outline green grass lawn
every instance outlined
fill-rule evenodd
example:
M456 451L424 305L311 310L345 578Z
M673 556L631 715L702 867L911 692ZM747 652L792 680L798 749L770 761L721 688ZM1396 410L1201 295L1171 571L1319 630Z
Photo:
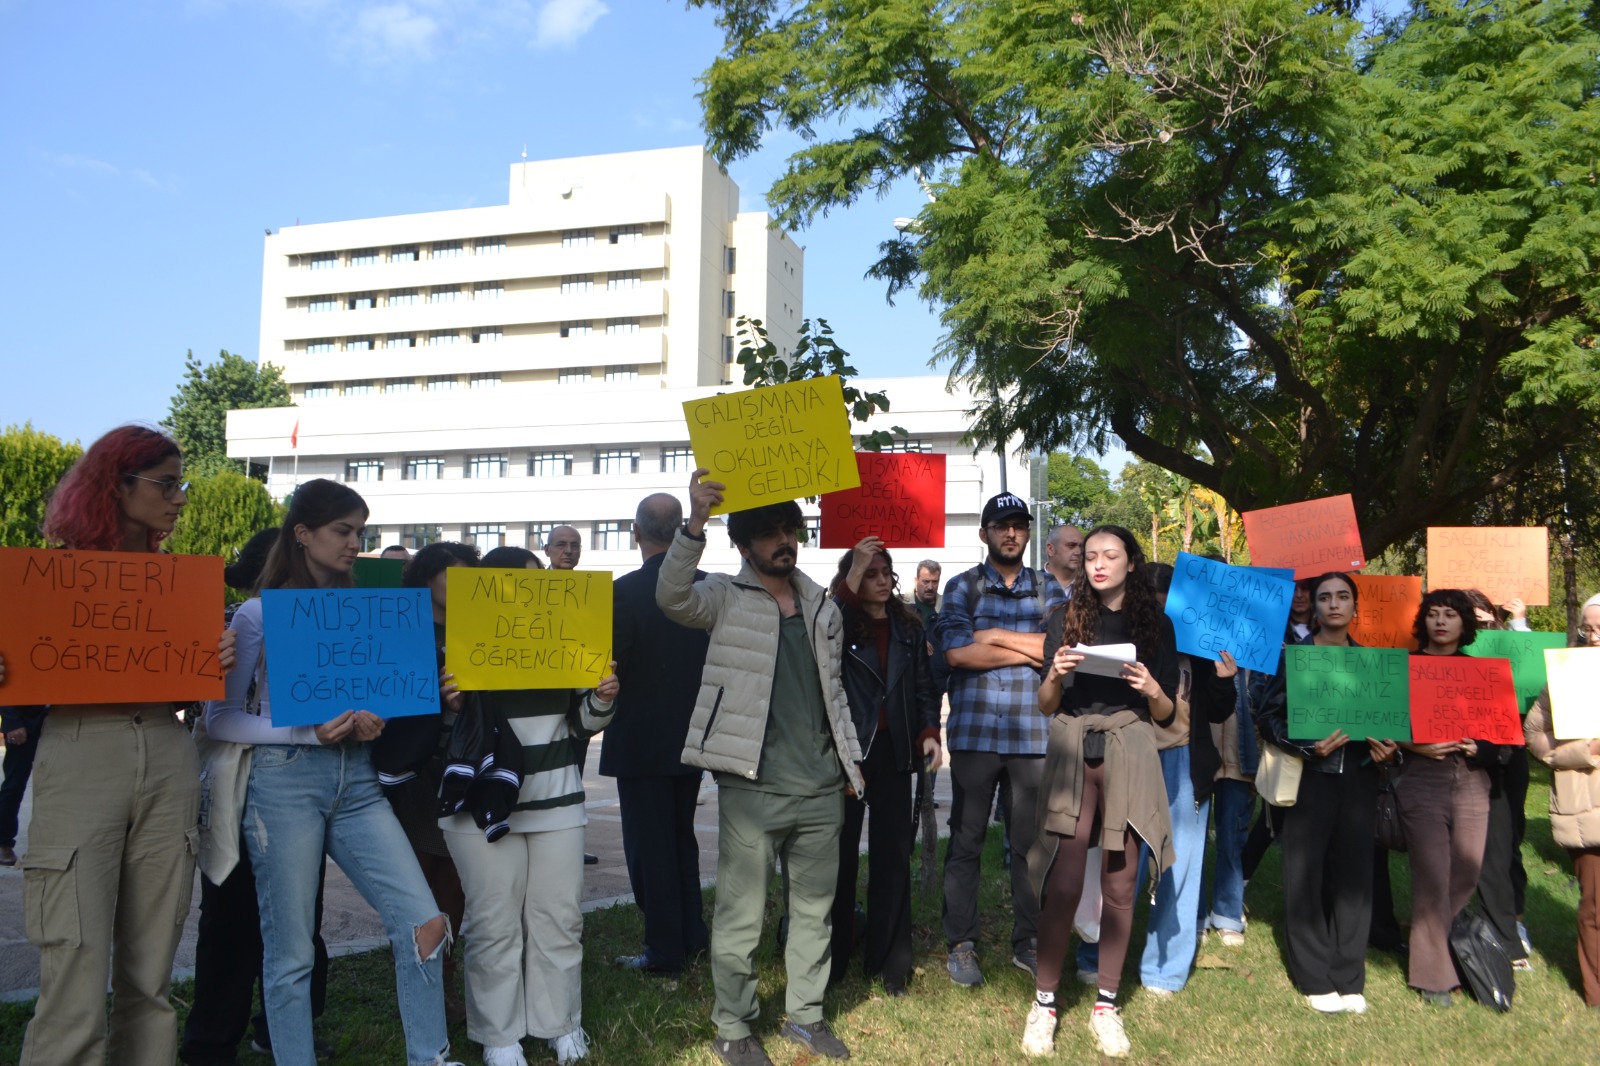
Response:
M1250 927L1245 947L1230 950L1209 936L1201 947L1199 967L1184 992L1163 1002L1137 989L1137 961L1147 900L1141 898L1124 986L1124 1020L1138 1063L1575 1063L1600 1057L1600 1012L1586 1010L1578 991L1574 912L1578 895L1566 857L1550 838L1547 811L1548 774L1535 765L1524 858L1530 877L1527 920L1534 944L1535 973L1520 974L1514 1011L1500 1016L1461 997L1448 1012L1424 1007L1405 985L1404 970L1392 955L1369 953L1366 1016L1320 1016L1309 1010L1292 988L1283 966L1278 851L1270 852L1247 892ZM977 990L957 989L945 976L937 897L917 897L914 924L920 964L909 997L893 1001L856 975L829 994L826 1010L832 1024L860 1062L895 1064L1013 1063L1023 1059L1017 1045L1032 992L1030 977L1009 964L1008 878L999 866L999 830L995 830L985 859L980 953L989 983ZM638 950L643 928L636 908L621 906L586 917L585 1014L596 1066L643 1066L655 1063L709 1064L711 977L703 962L677 981L620 973L608 960ZM339 1047L338 1064L396 1066L405 1060L387 952L334 960L327 1009L318 1033ZM779 1066L812 1061L801 1049L775 1036L783 1010L783 973L773 936L778 911L776 890L769 898L768 932L760 954L762 1019L758 1030ZM1063 985L1063 1009L1055 1059L1077 1062L1097 1057L1086 1023L1093 992L1069 979ZM0 1004L0 1063L16 1063L29 1004ZM1397 905L1403 920L1408 910L1409 883L1404 858L1393 864ZM478 1051L460 1026L453 1033L455 1055L476 1066ZM527 1041L529 1063L554 1062L543 1042ZM193 989L187 982L174 990L181 1020ZM264 1066L270 1060L244 1049L244 1066Z

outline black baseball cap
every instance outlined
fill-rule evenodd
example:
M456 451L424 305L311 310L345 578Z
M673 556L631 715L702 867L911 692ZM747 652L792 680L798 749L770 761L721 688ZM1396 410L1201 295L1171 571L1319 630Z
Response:
M1031 522L1031 512L1026 502L1014 494L1007 492L1003 492L989 499L982 510L981 525L985 527L998 520L1019 514Z

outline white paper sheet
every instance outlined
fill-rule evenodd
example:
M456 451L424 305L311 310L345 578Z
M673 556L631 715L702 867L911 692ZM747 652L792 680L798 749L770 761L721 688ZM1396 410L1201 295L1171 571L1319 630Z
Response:
M1070 650L1085 657L1076 667L1077 672L1117 678L1121 678L1123 668L1137 660L1136 646L1131 643L1097 646L1085 646L1080 643Z

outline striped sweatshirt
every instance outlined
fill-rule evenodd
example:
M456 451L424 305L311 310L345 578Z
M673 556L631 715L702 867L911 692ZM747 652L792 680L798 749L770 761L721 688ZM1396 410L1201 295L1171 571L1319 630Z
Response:
M554 690L483 691L479 698L505 715L523 749L524 775L517 802L510 815L510 831L518 833L544 832L585 826L587 821L580 759L583 746L579 742L602 730L611 720L613 705L596 697L591 690ZM440 820L440 827L447 832L480 833L470 813L464 812Z

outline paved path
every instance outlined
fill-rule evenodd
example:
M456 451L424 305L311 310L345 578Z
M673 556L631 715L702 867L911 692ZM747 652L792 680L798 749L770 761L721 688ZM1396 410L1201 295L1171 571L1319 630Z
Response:
M598 856L598 865L585 867L584 911L632 900L623 853L619 810L614 779L597 774L601 744L591 745L584 776L589 816L586 850ZM22 910L22 875L20 869L0 867L0 1000L32 999L37 993L39 955L25 937ZM326 878L323 933L332 954L348 954L386 945L381 921L331 861ZM714 876L717 850L717 790L707 777L702 789L703 805L697 808L696 828L700 844L701 876L707 883ZM175 959L175 977L192 977L200 894L197 877L193 903ZM25 852L32 797L31 787L24 801L17 853ZM948 773L940 773L936 795L947 810L949 801Z

